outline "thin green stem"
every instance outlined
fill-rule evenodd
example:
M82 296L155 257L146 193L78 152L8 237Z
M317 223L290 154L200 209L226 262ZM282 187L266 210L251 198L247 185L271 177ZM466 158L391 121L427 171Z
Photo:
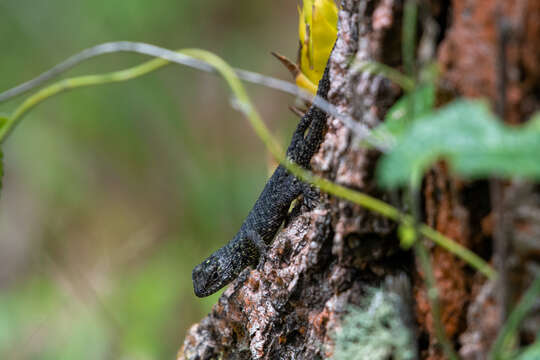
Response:
M369 73L383 76L400 86L403 89L408 92L413 91L414 87L414 80L409 76L403 74L399 71L387 65L378 62L372 61L364 61L357 64L357 69L360 71L364 71Z
M538 275L524 295L519 303L510 314L506 323L499 333L493 346L490 352L490 359L498 360L505 359L512 341L516 334L520 324L537 300L540 295L540 275Z
M423 235L430 239L438 245L444 248L454 254L479 271L486 275L489 279L495 279L496 273L494 269L476 254L448 237L428 226L424 224L419 224L419 232Z
M313 184L329 194L339 197L357 204L397 222L412 221L411 217L402 213L394 207L382 201L357 191L347 188L315 175L288 160L279 143L275 140L252 104L242 84L233 69L219 57L207 51L196 49L184 49L182 53L204 61L213 66L222 75L236 97L238 107L245 115L257 134L274 157L280 161L289 171L303 181ZM107 74L83 76L62 80L43 89L28 98L19 106L0 129L0 145L4 142L15 126L27 112L45 100L60 93L77 88L95 85L129 80L148 73L166 65L170 61L162 59L156 59L128 69ZM490 278L494 277L495 273L493 269L478 256L437 231L421 223L419 227L419 232L444 248L449 250L483 273Z
M416 35L417 17L417 5L416 0L406 0L404 7L402 35L402 52L405 74L412 79L412 88L409 92L409 95L414 91L417 85L417 80L415 62ZM409 124L411 124L415 118L414 109L414 96L411 95L406 104ZM415 183L419 184L420 179L418 179Z
M415 58L416 40L417 18L417 0L407 0L404 6L402 38L402 51L405 74L415 79Z
M442 320L440 307L438 290L436 285L436 281L430 259L427 250L423 244L423 240L417 238L420 213L419 194L418 187L411 183L408 194L410 207L412 210L414 235L415 239L414 244L414 251L425 277L425 282L427 290L427 295L430 305L435 333L437 338L443 349L444 354L451 360L457 360L458 358L452 345L446 334Z
M421 182L421 174L416 173L411 178L408 194L408 199L412 213L414 234L415 238L414 245L414 249L416 257L424 274L428 300L430 305L435 334L447 358L454 360L458 359L452 344L446 333L442 319L438 291L436 281L428 252L424 245L423 240L417 238L417 233L425 228L432 229L422 224L420 226L420 197L419 190ZM412 122L415 118L414 109L415 111L415 99L413 95L417 85L417 77L415 63L416 33L417 19L417 5L416 0L409 0L405 1L403 28L402 49L404 66L406 75L412 79L412 88L409 92L408 102L406 103L409 122ZM449 242L449 244L458 244L453 242ZM466 248L460 247L459 251Z
M427 289L427 296L431 308L433 323L437 338L442 346L444 352L447 357L452 360L457 360L458 358L445 332L441 319L441 315L438 297L438 291L436 287L436 283L431 264L427 251L421 239L415 242L414 248L416 257L419 261L425 276L425 281Z
M44 88L26 99L13 113L0 128L0 144L2 144L15 127L21 120L26 113L43 101L53 96L66 91L81 87L85 87L115 82L121 82L133 79L156 70L168 64L169 61L162 59L155 59L128 69L104 74L83 76L65 79Z
M147 43L124 41L103 43L86 49L72 56L36 77L26 82L0 93L0 103L10 99L35 88L81 63L94 57L117 52L132 52L146 55L165 60L160 66L170 63L180 64L203 71L215 72L214 68L207 63L184 54L180 51L174 51ZM371 136L371 131L367 126L356 121L350 116L339 112L337 108L318 95L314 96L309 92L290 82L241 69L233 69L238 77L243 81L257 84L293 95L310 102L342 122L356 134L360 139L364 139L367 143L383 152L390 148L390 144L385 143ZM2 126L2 118L0 118L0 129ZM9 131L14 127L10 126Z

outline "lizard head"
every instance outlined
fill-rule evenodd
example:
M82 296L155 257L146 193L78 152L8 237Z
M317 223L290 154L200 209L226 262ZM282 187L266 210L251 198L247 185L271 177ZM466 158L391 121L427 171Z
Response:
M216 251L205 260L194 268L192 273L192 277L195 295L199 297L206 297L216 292L234 280L247 266L255 264L258 258L258 252L245 237L244 232L239 232L234 239L226 245Z
M232 275L228 275L227 267L221 264L221 260L218 256L212 255L194 268L192 273L192 277L195 295L198 297L206 297L216 292L229 283L234 278Z

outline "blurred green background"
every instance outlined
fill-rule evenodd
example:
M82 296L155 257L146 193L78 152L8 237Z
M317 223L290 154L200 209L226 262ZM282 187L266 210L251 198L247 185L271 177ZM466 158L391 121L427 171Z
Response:
M209 311L217 296L199 300L192 293L191 268L234 235L263 186L268 173L268 155L241 114L231 108L229 91L219 77L174 65L132 81L78 90L55 97L33 110L14 131L4 146L5 169L4 186L0 199L0 359L172 359L181 345L186 329ZM287 72L269 53L274 50L295 59L297 45L296 2L288 0L266 2L236 1L56 0L41 1L1 0L0 5L0 29L2 44L0 90L5 90L35 76L82 49L102 42L121 40L142 41L170 48L197 47L216 52L232 65L290 80ZM267 123L285 144L296 120L287 109L293 98L251 84L247 87ZM124 53L95 58L71 71L67 76L117 70L146 61L146 57ZM10 113L24 97L0 105L0 113Z

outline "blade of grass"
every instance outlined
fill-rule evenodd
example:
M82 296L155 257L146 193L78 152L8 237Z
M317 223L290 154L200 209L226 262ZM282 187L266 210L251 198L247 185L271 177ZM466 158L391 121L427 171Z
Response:
M489 359L501 360L506 358L507 351L510 346L511 341L517 333L519 326L529 311L538 299L540 295L540 275L537 276L518 304L510 314L506 323L499 333L493 346L490 352Z

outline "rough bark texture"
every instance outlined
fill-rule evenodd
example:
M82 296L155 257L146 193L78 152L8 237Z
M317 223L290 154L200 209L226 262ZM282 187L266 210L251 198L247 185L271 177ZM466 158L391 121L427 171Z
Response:
M224 293L209 315L191 328L179 353L178 359L314 359L331 357L334 349L333 335L340 327L343 316L351 304L361 304L370 287L379 287L387 276L405 272L413 284L417 340L420 359L444 359L435 336L423 276L409 253L400 250L394 224L355 205L323 195L319 206L289 221L273 242L263 271L246 270ZM426 223L497 264L497 250L492 241L495 233L506 241L508 262L498 261L498 268L519 276L511 285L488 282L447 251L432 245L429 249L441 298L442 319L445 330L462 357L469 359L484 359L500 325L502 292L512 305L530 282L534 264L538 264L540 225L540 190L528 184L516 183L503 184L498 212L493 213L490 196L490 185L487 181L467 182L450 176L444 164L440 162L426 176L423 189L423 213ZM515 123L522 122L535 110L540 109L540 4L535 1L499 2L504 6L497 8L497 1L455 0L425 3L420 12L420 24L424 18L433 18L439 27L439 36L431 40L443 72L440 104L449 96L487 97L504 112L506 120ZM401 66L401 23L403 2L396 0L345 0L340 10L338 39L331 57L331 87L329 98L337 107L370 127L376 126L387 110L400 95L400 89L383 78L359 72L352 66L356 61L375 60L397 68ZM330 118L328 132L319 152L312 161L314 171L338 183L389 201L389 196L376 189L373 178L378 153L357 146L353 135L340 121ZM505 68L506 92L501 91L498 52L500 22L497 17L506 19L511 28ZM531 342L539 319L532 317L524 327L522 342ZM420 36L427 28L420 25Z
M530 283L532 279L533 268L538 266L539 237L538 226L540 205L538 190L527 184L509 183L496 186L487 182L464 182L449 176L444 166L438 165L427 177L425 190L427 223L482 255L496 266L500 274L498 283L489 282L440 249L432 249L433 261L443 304L443 319L447 332L457 343L460 355L465 359L485 359L506 314ZM538 65L540 60L540 3L535 1L453 0L447 27L438 50L438 60L443 72L442 85L461 96L487 98L505 121L512 123L523 123L540 107L540 73ZM431 345L428 352L430 358L443 358ZM525 330L522 337L525 344L535 336ZM537 319L533 328L539 329ZM523 217L525 212L529 214L526 221ZM498 202L498 210L492 207Z

